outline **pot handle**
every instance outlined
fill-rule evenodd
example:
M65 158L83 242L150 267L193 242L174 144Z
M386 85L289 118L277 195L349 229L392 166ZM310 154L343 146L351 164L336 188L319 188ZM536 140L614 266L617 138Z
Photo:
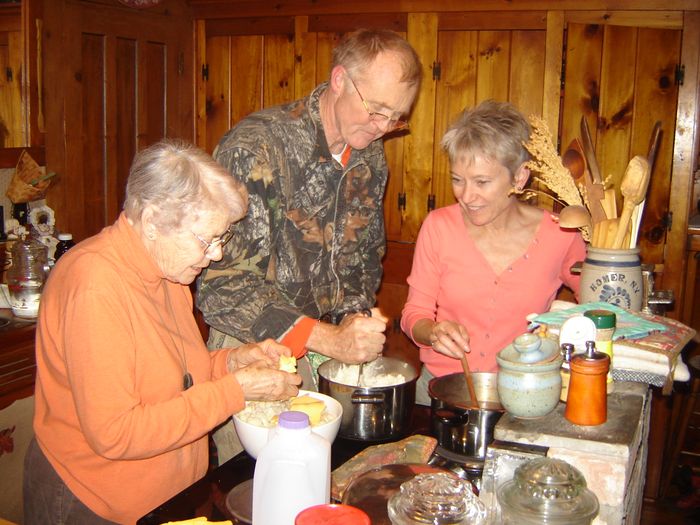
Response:
M351 402L355 404L381 404L385 402L385 397L384 393L366 394L356 391L351 395Z

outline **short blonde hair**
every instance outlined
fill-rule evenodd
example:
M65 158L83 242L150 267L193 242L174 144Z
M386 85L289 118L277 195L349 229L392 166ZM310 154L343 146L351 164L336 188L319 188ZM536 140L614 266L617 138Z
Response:
M400 80L411 85L419 85L422 77L422 67L418 55L408 41L393 31L382 29L360 29L344 36L340 43L333 49L333 67L341 65L351 73L360 74L381 52L393 52L398 54L402 69L402 76Z
M179 230L184 222L196 222L202 214L225 215L229 223L237 221L244 216L247 208L247 193L243 185L232 176L206 152L187 142L175 139L164 139L137 153L134 158L127 183L124 210L127 216L134 220L139 220L146 206L153 206L160 211L154 219L159 230L166 232Z
M529 140L531 129L525 117L511 103L488 100L471 109L464 110L452 124L441 140L441 146L447 152L451 163L467 160L472 161L475 155L483 155L498 162L507 168L513 176L519 167L530 158L524 144Z

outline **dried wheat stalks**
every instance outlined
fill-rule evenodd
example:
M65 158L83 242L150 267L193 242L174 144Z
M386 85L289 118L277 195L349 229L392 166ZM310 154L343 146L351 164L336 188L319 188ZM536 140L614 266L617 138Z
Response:
M532 133L529 141L523 145L529 152L532 158L526 165L536 175L532 178L541 183L558 196L559 200L564 202L568 205L584 205L582 197L568 169L563 165L554 145L546 122L541 118L531 115L529 119L532 127Z

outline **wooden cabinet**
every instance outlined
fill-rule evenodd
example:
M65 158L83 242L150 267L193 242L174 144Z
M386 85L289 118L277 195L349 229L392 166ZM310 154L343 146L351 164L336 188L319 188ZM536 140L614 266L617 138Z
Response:
M34 350L35 323L15 320L9 311L3 309L0 320L0 342L0 409L5 408L17 400L33 395L36 372L35 349Z

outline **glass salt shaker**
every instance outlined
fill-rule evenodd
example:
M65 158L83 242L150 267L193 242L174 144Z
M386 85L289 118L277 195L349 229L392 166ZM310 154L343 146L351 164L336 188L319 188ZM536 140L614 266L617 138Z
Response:
M18 317L32 319L38 317L39 303L45 280L48 261L47 246L28 236L14 242L11 250L12 258L12 264L7 272L7 279L12 313Z

